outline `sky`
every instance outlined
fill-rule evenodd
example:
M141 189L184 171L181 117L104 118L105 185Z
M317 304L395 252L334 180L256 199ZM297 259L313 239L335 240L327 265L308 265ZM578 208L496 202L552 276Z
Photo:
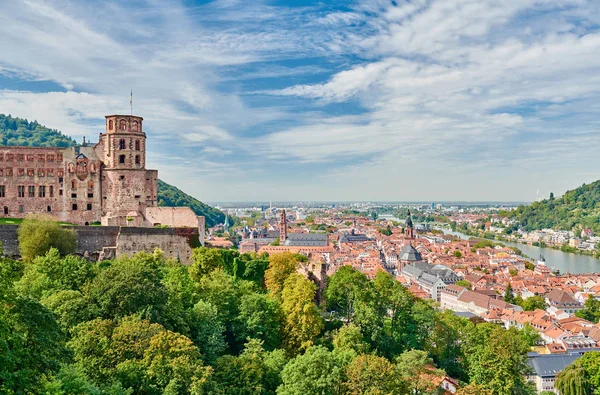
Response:
M203 201L297 201L301 200L422 201L530 201L600 179L600 0L335 0L323 1L301 0L130 1L4 0L0 16L0 113L26 118L60 130L80 141L83 137L96 142L104 127L104 115L129 112L129 94L133 89L133 113L143 117L148 140L148 168L159 169L159 177Z

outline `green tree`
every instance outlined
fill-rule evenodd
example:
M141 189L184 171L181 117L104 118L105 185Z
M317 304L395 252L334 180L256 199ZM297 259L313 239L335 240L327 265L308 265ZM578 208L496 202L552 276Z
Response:
M328 279L328 283L325 292L325 298L329 308L338 311L344 315L347 323L352 322L356 303L365 300L369 291L371 284L365 275L350 266L342 266Z
M341 327L333 333L333 342L334 348L342 350L344 349L353 351L357 354L362 354L370 351L370 345L365 340L360 328L360 327L352 323Z
M18 235L19 247L22 258L26 261L32 261L35 257L44 255L53 247L57 249L61 255L67 255L75 252L76 246L76 235L73 230L62 227L50 217L37 215L39 216L31 216L25 219L20 225L18 229Z
M211 303L200 300L191 310L190 319L191 333L191 337L201 353L205 362L210 363L214 362L219 355L225 350L226 346L224 336L225 326L221 321L216 308Z
M344 385L346 380L345 369L347 365L351 362L354 356L353 352L343 351L329 351L325 348L321 346L314 346L308 348L305 353L296 357L288 362L283 369L281 373L282 383L277 390L277 395L297 395L312 394L333 395L343 393Z
M220 250L212 248L200 247L194 249L192 257L193 262L189 270L190 274L194 280L198 281L202 278L218 268L224 268L224 261L223 256Z
M470 290L472 289L472 284L468 281L463 279L456 282L455 285L460 286L461 286Z
M286 280L293 272L294 274L299 263L306 260L303 256L289 252L284 252L282 253L272 254L269 258L269 266L265 273L265 281L266 287L270 294L276 299L281 300L281 294Z
M544 310L548 307L547 306L545 299L541 296L537 295L536 296L532 296L523 300L519 305L526 311L533 311L537 309Z
M460 259L463 256L461 251L460 250L456 250L453 252L453 256Z
M281 343L281 327L282 313L280 303L268 295L253 293L241 296L239 307L239 313L234 322L234 332L236 340L241 344L249 338L262 340L266 350L273 350L279 347Z
M562 395L572 395L596 394L600 393L600 352L588 352L564 369L557 377L555 384L555 388L557 388Z
M282 295L282 309L284 316L283 332L284 334L283 340L284 346L292 355L305 348L311 345L316 337L321 331L323 327L323 321L319 311L314 302L316 291L316 286L309 280L298 274L292 274L286 279Z
M406 387L408 393L419 395L431 394L437 389L437 385L432 380L432 376L442 376L446 374L441 370L437 369L433 365L433 360L427 354L427 352L418 350L412 350L402 353L397 359L396 364L397 370Z
M135 313L147 314L159 320L168 298L167 290L162 282L164 263L160 254L137 253L134 257L124 257L116 260L108 267L99 273L94 279L87 290L87 294L91 303L93 303L100 316L106 318L119 318Z
M584 308L576 312L575 315L579 317L587 320L594 323L598 323L600 319L600 301L594 298L593 295L590 295L584 304Z
M364 354L357 357L349 364L345 367L345 373L347 378L344 384L347 394L355 395L370 394L400 394L406 392L404 383L400 381L394 365L385 358L373 355Z
M504 294L504 301L508 303L515 304L516 301L511 284L509 283L506 288Z

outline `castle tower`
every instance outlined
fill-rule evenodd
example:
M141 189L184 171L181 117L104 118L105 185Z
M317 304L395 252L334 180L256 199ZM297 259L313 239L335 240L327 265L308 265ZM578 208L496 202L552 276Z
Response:
M408 211L408 215L405 224L405 234L406 238L411 239L411 240L415 238L413 223L411 217L410 211Z
M281 213L280 214L280 244L284 244L287 238L287 221L285 209L282 209Z
M106 117L106 133L100 135L100 142L97 146L98 156L102 158L104 165L102 172L102 223L106 225L133 226L143 226L146 207L157 205L157 170L146 170L146 135L143 131L142 126L143 118L130 115L110 115Z

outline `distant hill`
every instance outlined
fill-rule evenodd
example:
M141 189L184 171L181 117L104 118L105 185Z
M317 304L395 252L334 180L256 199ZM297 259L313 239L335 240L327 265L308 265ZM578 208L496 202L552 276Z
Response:
M76 145L76 141L70 137L63 134L59 131L55 129L50 129L40 124L36 121L30 122L25 119L0 114L0 146L20 146L43 147L61 147L63 148ZM158 198L159 206L173 207L182 206L188 206L198 215L206 216L206 225L210 227L220 223L224 222L224 213L205 204L175 187L166 183L158 179Z
M187 194L175 187L166 183L162 180L158 180L158 188L159 192L158 197L158 205L168 207L189 206L196 214L205 216L207 225L211 227L219 223L223 223L225 219L224 213L212 207L207 205Z
M30 122L24 119L7 116L0 114L0 146L20 146L43 147L68 147L76 144L75 140L68 136L64 135L56 129L50 129L40 124L36 121Z
M560 198L554 198L552 194L550 198L524 206L520 206L515 210L503 213L510 218L514 218L520 221L525 230L529 231L538 229L549 228L567 230L590 228L596 233L600 233L600 180L587 185L585 184L578 188L568 191Z

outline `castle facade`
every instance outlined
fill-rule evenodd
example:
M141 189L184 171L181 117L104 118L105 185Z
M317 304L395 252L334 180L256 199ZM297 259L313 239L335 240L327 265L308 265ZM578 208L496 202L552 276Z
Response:
M22 218L32 213L49 213L61 221L81 225L87 225L99 222L103 225L120 226L154 226L151 217L161 216L157 207L158 171L146 169L146 135L143 130L143 118L129 115L110 115L106 117L105 133L101 133L97 144L92 145L84 143L79 146L67 148L17 147L0 147L0 217ZM150 210L153 215L147 215Z

